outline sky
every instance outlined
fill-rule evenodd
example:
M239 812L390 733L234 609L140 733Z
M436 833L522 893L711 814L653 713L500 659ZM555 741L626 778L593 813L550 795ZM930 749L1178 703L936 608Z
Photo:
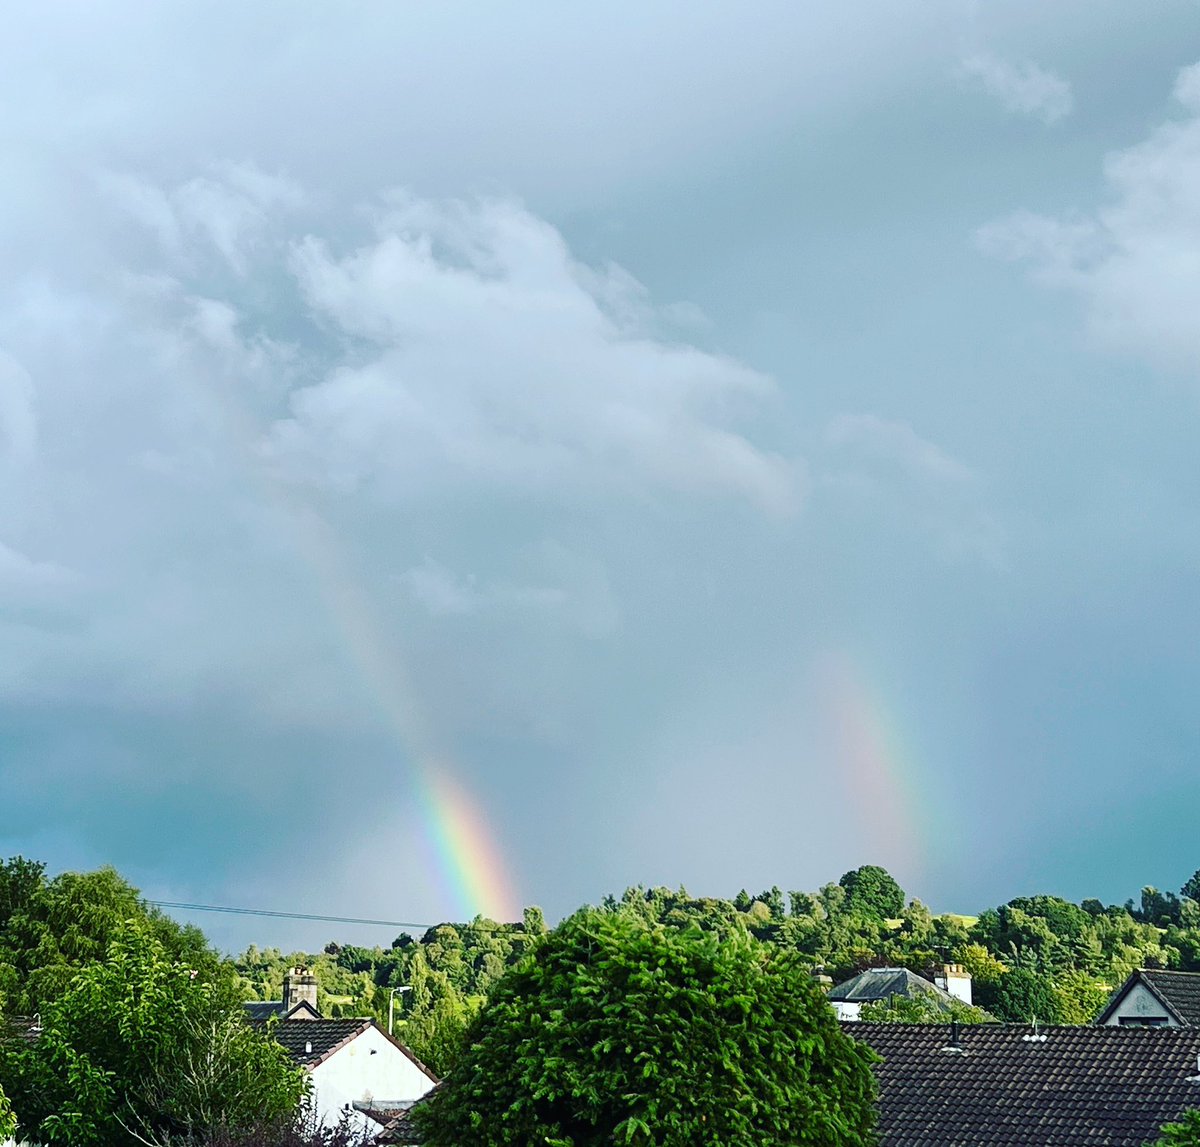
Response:
M1200 864L1192 833L1200 797L1200 320L1200 5L1195 0L811 5L713 2L297 5L261 0L160 5L63 2L12 6L0 60L0 854L40 858L54 871L113 863L152 899L422 923L542 906L552 918L638 882L718 896L770 887L814 889L862 863L882 864L934 910L970 912L1034 891L1120 902L1147 884L1175 890ZM397 930L182 912L225 947L388 941Z

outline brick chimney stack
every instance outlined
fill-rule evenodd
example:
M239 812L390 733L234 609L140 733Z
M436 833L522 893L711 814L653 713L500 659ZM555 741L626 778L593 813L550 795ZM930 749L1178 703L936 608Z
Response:
M969 1005L972 1005L972 982L970 974L961 964L943 964L933 982L955 998Z
M283 1010L285 1014L298 1003L307 1002L315 1012L317 1008L317 980L308 967L293 967L285 976L283 982Z

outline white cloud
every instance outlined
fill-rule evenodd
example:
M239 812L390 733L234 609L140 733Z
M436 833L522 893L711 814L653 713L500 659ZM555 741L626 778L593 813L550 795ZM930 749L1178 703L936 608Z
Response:
M1200 212L1200 64L1181 71L1174 92L1184 116L1169 118L1140 143L1107 156L1103 169L1107 203L1086 216L1061 219L1023 211L988 224L976 234L982 250L995 256L1028 262L1041 282L1076 293L1086 304L1090 327L1100 341L1137 350L1160 363L1200 376Z
M975 470L916 432L910 424L869 413L842 414L827 422L824 438L830 454L821 475L822 490L846 507L854 505L882 510L930 539L933 550L944 560L977 562L999 570L1006 566L1006 539L1002 527L984 504L982 487Z
M473 574L460 575L426 555L421 563L399 574L400 584L435 618L464 617L486 611L521 615L525 618L555 621L594 639L609 636L620 622L620 610L603 566L551 540L523 549L517 558L529 575L523 580L498 578L485 581Z
M54 562L36 560L0 542L0 605L8 595L60 588L71 584L77 579L72 572Z
M355 354L336 361L320 381L293 394L291 417L278 422L269 436L269 455L291 480L322 483L341 490L372 488L401 499L440 485L484 482L553 498L597 486L631 495L656 489L696 494L730 494L774 512L789 512L798 502L797 471L791 462L756 447L732 426L773 393L769 379L729 358L646 336L642 319L649 306L641 286L620 270L594 271L576 262L556 229L511 202L440 203L413 199L400 203L378 219L374 240L343 256L313 237L295 245L291 266L318 321L359 346Z
M832 419L826 427L826 441L834 446L852 449L874 459L890 462L900 467L911 475L940 482L964 482L974 477L971 469L931 442L917 434L908 423L884 418L874 414L843 414Z
M1038 118L1047 124L1055 123L1071 113L1074 101L1071 86L1066 80L1031 61L1012 62L988 53L979 53L962 60L959 66L960 77L980 86L1009 112Z

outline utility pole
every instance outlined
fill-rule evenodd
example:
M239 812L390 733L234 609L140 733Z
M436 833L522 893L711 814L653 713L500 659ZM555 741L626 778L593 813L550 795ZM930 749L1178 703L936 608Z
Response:
M404 993L412 990L411 986L406 985L389 988L388 1030L389 1035L393 1035L394 1023L394 999L397 992Z

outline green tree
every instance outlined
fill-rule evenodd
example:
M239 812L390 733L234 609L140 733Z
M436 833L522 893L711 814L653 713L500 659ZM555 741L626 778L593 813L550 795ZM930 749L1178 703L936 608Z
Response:
M1184 884L1180 891L1180 896L1200 903L1200 870L1197 870Z
M1006 974L985 993L980 993L980 1003L1001 1021L1016 1023L1028 1023L1036 1019L1039 1023L1054 1024L1063 1023L1062 1005L1050 979L1025 968L1016 968Z
M1085 1025L1090 1023L1104 1007L1111 995L1111 989L1108 984L1080 970L1069 970L1056 976L1052 985L1059 1007L1060 1022L1073 1025Z
M1200 1110L1187 1110L1179 1122L1164 1125L1161 1130L1162 1134L1154 1147L1200 1147Z
M867 1022L883 1022L916 1024L941 1023L948 1024L953 1021L965 1024L976 1024L994 1022L992 1017L984 1010L956 999L950 1002L941 1000L931 993L922 992L912 997L894 996L884 1000L873 1001L861 1007L860 1020Z
M584 910L560 925L497 986L488 1005L470 1027L465 1054L437 1093L418 1110L428 1147L514 1147L537 1143L565 1147L752 1147L819 1144L825 1147L860 1147L874 1142L873 1054L844 1035L820 993L810 983L806 961L792 952L742 934L723 938L698 928L674 929L624 914Z
M846 910L880 920L899 917L903 910L905 902L905 892L884 868L873 865L865 865L844 874L838 883L846 891Z
M104 957L77 972L64 993L44 1007L41 1033L33 1043L9 1040L0 1056L0 1075L14 1103L23 1137L55 1147L99 1147L136 1140L162 1145L179 1136L202 1141L215 1132L291 1120L304 1093L307 1079L278 1044L246 1023L236 977L224 965L200 970L175 961L144 921L121 928L110 943Z
M17 1127L17 1123L11 1107L2 1089L0 1089L0 1142L5 1142L15 1134Z
M103 958L110 939L132 921L139 921L173 957L195 968L214 968L219 960L197 927L181 925L143 903L138 891L109 866L92 872L67 872L47 879L43 865L18 857L0 864L0 994L6 997L9 1014L35 1015L64 990L76 972Z

